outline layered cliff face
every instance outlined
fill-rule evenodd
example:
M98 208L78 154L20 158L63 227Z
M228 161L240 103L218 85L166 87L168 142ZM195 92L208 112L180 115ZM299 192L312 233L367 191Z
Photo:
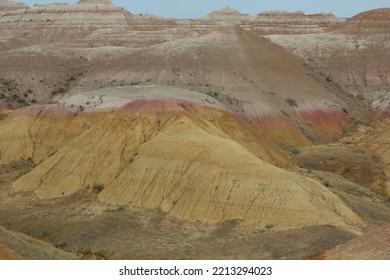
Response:
M204 22L211 21L213 24L218 25L230 25L239 24L244 21L252 20L252 16L251 16L247 14L242 14L236 10L233 9L229 7L227 7L223 8L223 9L209 13L206 17L201 18L197 19L199 22L204 21Z
M389 32L390 8L381 8L383 9L378 9L364 12L357 15L346 21L342 24L334 28L333 27L333 32L337 32L345 34L353 35L358 36L371 36L377 34L388 34Z
M321 33L334 27L343 22L345 20L336 18L333 14L327 13L308 15L306 15L302 12L268 11L270 12L262 12L252 19L244 23L246 28L255 32L261 35L274 34L314 34Z
M302 12L272 11L262 12L255 16L253 16L246 14L242 14L236 10L226 7L226 8L213 12L204 17L198 18L192 21L180 20L178 21L179 25L191 26L191 27L201 31L208 30L219 26L234 25L239 25L246 30L254 32L259 35L274 34L313 34L322 33L327 30L333 28L344 21L344 19L338 19L332 14L327 13L307 15Z
M81 1L75 4L61 4L35 5L31 8L12 11L6 13L0 18L1 26L1 33L10 36L18 36L36 41L36 40L48 42L59 41L71 41L84 36L94 30L102 28L127 28L126 18L127 12L114 6L111 1Z

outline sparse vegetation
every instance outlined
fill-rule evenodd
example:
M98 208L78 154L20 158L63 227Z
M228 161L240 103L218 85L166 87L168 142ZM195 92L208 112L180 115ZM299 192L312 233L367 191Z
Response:
M98 194L103 191L105 187L104 184L98 183L94 183L92 187L92 192L96 194Z
M298 148L294 146L291 146L290 151L293 156L295 156L299 154L300 154L300 152Z
M180 76L180 67L177 67L172 69L172 74L177 77Z
M51 95L54 96L58 94L62 94L66 92L66 89L64 87L60 87L56 89L54 89L51 93Z
M73 70L73 72L65 77L65 83L62 85L58 86L58 87L51 91L51 95L54 96L58 94L63 94L67 92L70 88L72 83L84 75L84 72L81 70Z
M288 117L289 115L289 113L283 110L281 110L281 112L284 116Z
M221 93L217 91L213 90L210 89L207 93L206 91L206 94L217 99L219 98L217 97L219 97Z
M346 169L345 167L341 174L343 177L347 176L350 172L351 171L350 167L346 167Z
M286 98L286 102L291 106L294 107L298 107L298 105L296 101L292 98L288 98L287 100Z
M15 80L0 78L0 100L6 104L9 108L17 108L22 106L29 105L29 103L26 99L27 95L28 95L28 91L22 93L16 81Z
M330 187L330 182L328 180L324 180L326 181L323 181L323 185L327 187Z
M3 112L0 111L0 120L2 120L6 118L7 116L7 114Z
M365 99L364 95L362 94L358 94L357 96L356 94L356 98L361 101Z

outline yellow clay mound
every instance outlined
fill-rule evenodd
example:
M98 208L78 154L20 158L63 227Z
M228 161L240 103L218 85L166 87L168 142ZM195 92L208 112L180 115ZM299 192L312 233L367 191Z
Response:
M18 179L12 187L17 191L34 191L39 198L49 199L63 197L84 189L93 189L93 185L100 185L99 198L103 201L114 204L122 204L151 209L159 208L172 216L184 219L214 221L237 219L261 225L273 224L284 227L294 227L324 225L329 224L348 229L352 229L361 224L361 219L321 184L311 180L280 169L264 161L261 157L271 161L283 157L283 153L266 140L266 136L257 136L229 114L209 109L202 112L206 117L182 108L176 104L167 102L154 111L153 102L146 105L138 104L129 106L117 111L86 113L69 123L85 125L76 129L80 136L69 139L58 151L48 157L30 172ZM231 132L241 125L242 135ZM51 119L55 128L61 127L54 124L57 120ZM207 118L214 119L212 124Z

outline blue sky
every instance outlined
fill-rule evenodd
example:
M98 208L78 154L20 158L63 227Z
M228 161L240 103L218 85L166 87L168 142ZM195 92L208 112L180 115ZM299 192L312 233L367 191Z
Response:
M306 13L333 12L337 17L350 17L364 11L377 8L390 7L390 0L326 0L322 1L318 0L298 0L294 1L284 0L195 0L112 0L116 5L125 9L133 13L146 13L159 15L164 17L187 18L194 18L205 15L214 10L220 9L227 6L238 10L243 13L248 13L254 15L266 10L284 10L295 11L300 10ZM78 0L20 0L30 6L37 3L41 4L55 2L63 2L74 3ZM13 1L18 2L18 0Z

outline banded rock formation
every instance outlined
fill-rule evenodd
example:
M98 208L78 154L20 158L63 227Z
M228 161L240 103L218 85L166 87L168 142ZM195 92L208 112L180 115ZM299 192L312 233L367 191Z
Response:
M246 29L252 30L258 34L262 35L271 34L315 34L322 33L327 30L336 26L344 21L343 19L336 18L332 13L327 13L307 15L302 12L272 11L267 12L262 12L252 19L244 23Z
M366 36L378 34L389 34L390 27L389 23L390 19L390 8L382 8L363 12L347 20L342 24L338 26L333 29L334 32L338 32L346 34L355 35L360 36L358 35Z
M42 40L46 42L61 41L61 40L70 41L84 36L94 30L102 28L127 28L126 16L128 12L113 5L111 1L81 1L75 4L68 4L60 3L44 5L35 5L31 8L6 13L0 18L1 28L1 32L10 36L19 36L33 40Z

